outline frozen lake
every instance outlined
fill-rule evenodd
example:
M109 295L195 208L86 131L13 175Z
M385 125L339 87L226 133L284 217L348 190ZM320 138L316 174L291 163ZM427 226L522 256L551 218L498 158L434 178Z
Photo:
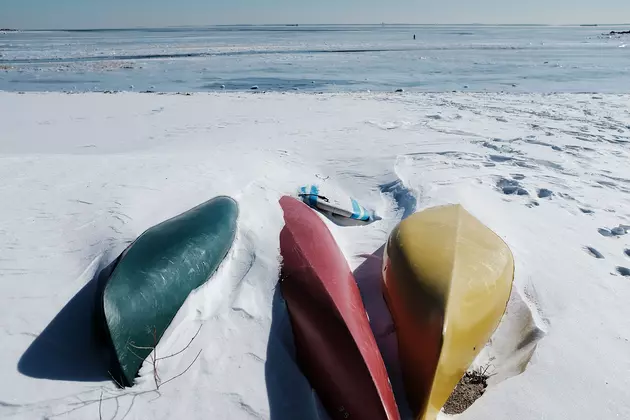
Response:
M361 25L341 26L302 25L298 26L220 26L203 28L55 31L29 31L0 34L0 91L102 91L106 90L165 91L182 91L249 90L254 86L267 91L389 91L401 88L418 91L564 92L630 92L630 48L630 36L607 36L610 31L628 29L620 26L602 26L594 27L422 25Z

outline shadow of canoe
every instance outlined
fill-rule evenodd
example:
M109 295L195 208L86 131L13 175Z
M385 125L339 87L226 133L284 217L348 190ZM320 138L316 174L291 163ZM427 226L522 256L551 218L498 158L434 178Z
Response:
M65 306L55 317L43 331L30 345L18 362L18 371L27 376L44 379L68 381L101 381L111 379L108 370L110 364L109 353L95 325L95 307L99 289L103 287L107 278L115 266L116 260L94 276Z
M296 360L294 338L288 312L278 284L275 290L272 307L272 320L265 364L265 377L270 409L270 420L325 420L329 419L310 384L299 368Z
M398 352L398 346L395 325L383 295L382 264L385 244L370 255L364 255L365 261L355 269L353 274L357 282L366 311L369 317L370 325L386 367L400 414L402 419L409 419L413 417L406 398Z

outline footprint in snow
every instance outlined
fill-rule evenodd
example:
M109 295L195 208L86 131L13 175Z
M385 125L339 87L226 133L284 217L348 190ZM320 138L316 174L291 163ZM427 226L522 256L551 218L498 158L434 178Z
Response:
M482 146L496 151L500 151L500 146L495 145L489 142L486 141L482 143Z
M529 193L525 189L515 186L504 186L502 189L503 193L507 195L514 195L512 194L521 195L529 195Z
M490 155L489 157L492 161L500 163L506 162L514 160L514 158L512 157L500 155Z
M588 246L586 246L585 249L590 255L598 259L604 259L604 257L599 251L592 247Z
M608 237L612 237L613 235L610 230L609 230L605 228L598 228L598 232L603 236Z
M540 168L539 167L524 160L515 160L514 163L514 165L524 168L535 170L537 170Z
M571 194L561 193L562 192L558 193L558 196L567 200L576 201L576 200L573 196L569 195ZM582 210L583 212L585 211L583 210Z
M604 186L604 187L617 188L617 184L613 182L609 181L602 180L598 180L596 181L598 185L594 185L595 187Z
M548 160L542 159L532 159L532 163L533 162L545 167L559 171L564 171L564 167L561 165L557 163Z
M626 268L627 267L618 266L617 268L617 272L621 275L625 277L630 277L630 269Z
M550 147L554 146L553 145L549 143L540 141L536 139L536 136L526 136L525 140L524 140L526 143L543 146Z
M529 195L528 191L523 188L517 180L501 178L497 182L496 187L502 192L507 195Z
M618 237L627 234L627 229L625 228L629 227L625 225L621 225L619 226L611 229L603 228L599 228L598 231L601 235L608 237Z
M537 201L533 200L529 203L525 205L530 208L538 207L540 205Z

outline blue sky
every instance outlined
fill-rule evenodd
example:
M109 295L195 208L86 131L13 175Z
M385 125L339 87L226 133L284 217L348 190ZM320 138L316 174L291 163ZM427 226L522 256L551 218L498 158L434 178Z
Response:
M82 28L193 25L249 23L253 24L274 23L432 23L532 23L558 24L589 23L617 23L630 22L630 0L522 0L518 1L498 0L312 0L305 1L287 0L51 0L0 0L0 27L19 28Z

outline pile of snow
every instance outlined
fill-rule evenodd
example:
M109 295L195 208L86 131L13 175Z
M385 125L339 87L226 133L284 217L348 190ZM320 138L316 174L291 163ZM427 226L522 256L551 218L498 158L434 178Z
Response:
M517 268L513 295L500 328L474 364L489 367L490 386L484 395L458 419L630 418L630 398L627 355L630 350L630 277L630 234L602 235L599 230L630 226L630 136L628 96L459 94L351 94L307 95L201 94L195 95L1 94L0 99L0 250L0 373L0 418L207 419L326 419L312 390L294 362L290 324L276 284L280 265L278 236L284 220L277 199L303 185L325 181L376 211L384 219L367 226L342 227L325 220L355 271L404 418L409 418L397 364L395 332L379 291L379 249L402 216L429 206L458 202L505 239L514 253ZM157 363L161 387L156 390L153 366L145 362L135 387L119 391L107 376L90 335L90 279L132 240L149 227L221 193L237 198L241 211L237 241L215 277L191 295L156 349L158 357L185 351Z

